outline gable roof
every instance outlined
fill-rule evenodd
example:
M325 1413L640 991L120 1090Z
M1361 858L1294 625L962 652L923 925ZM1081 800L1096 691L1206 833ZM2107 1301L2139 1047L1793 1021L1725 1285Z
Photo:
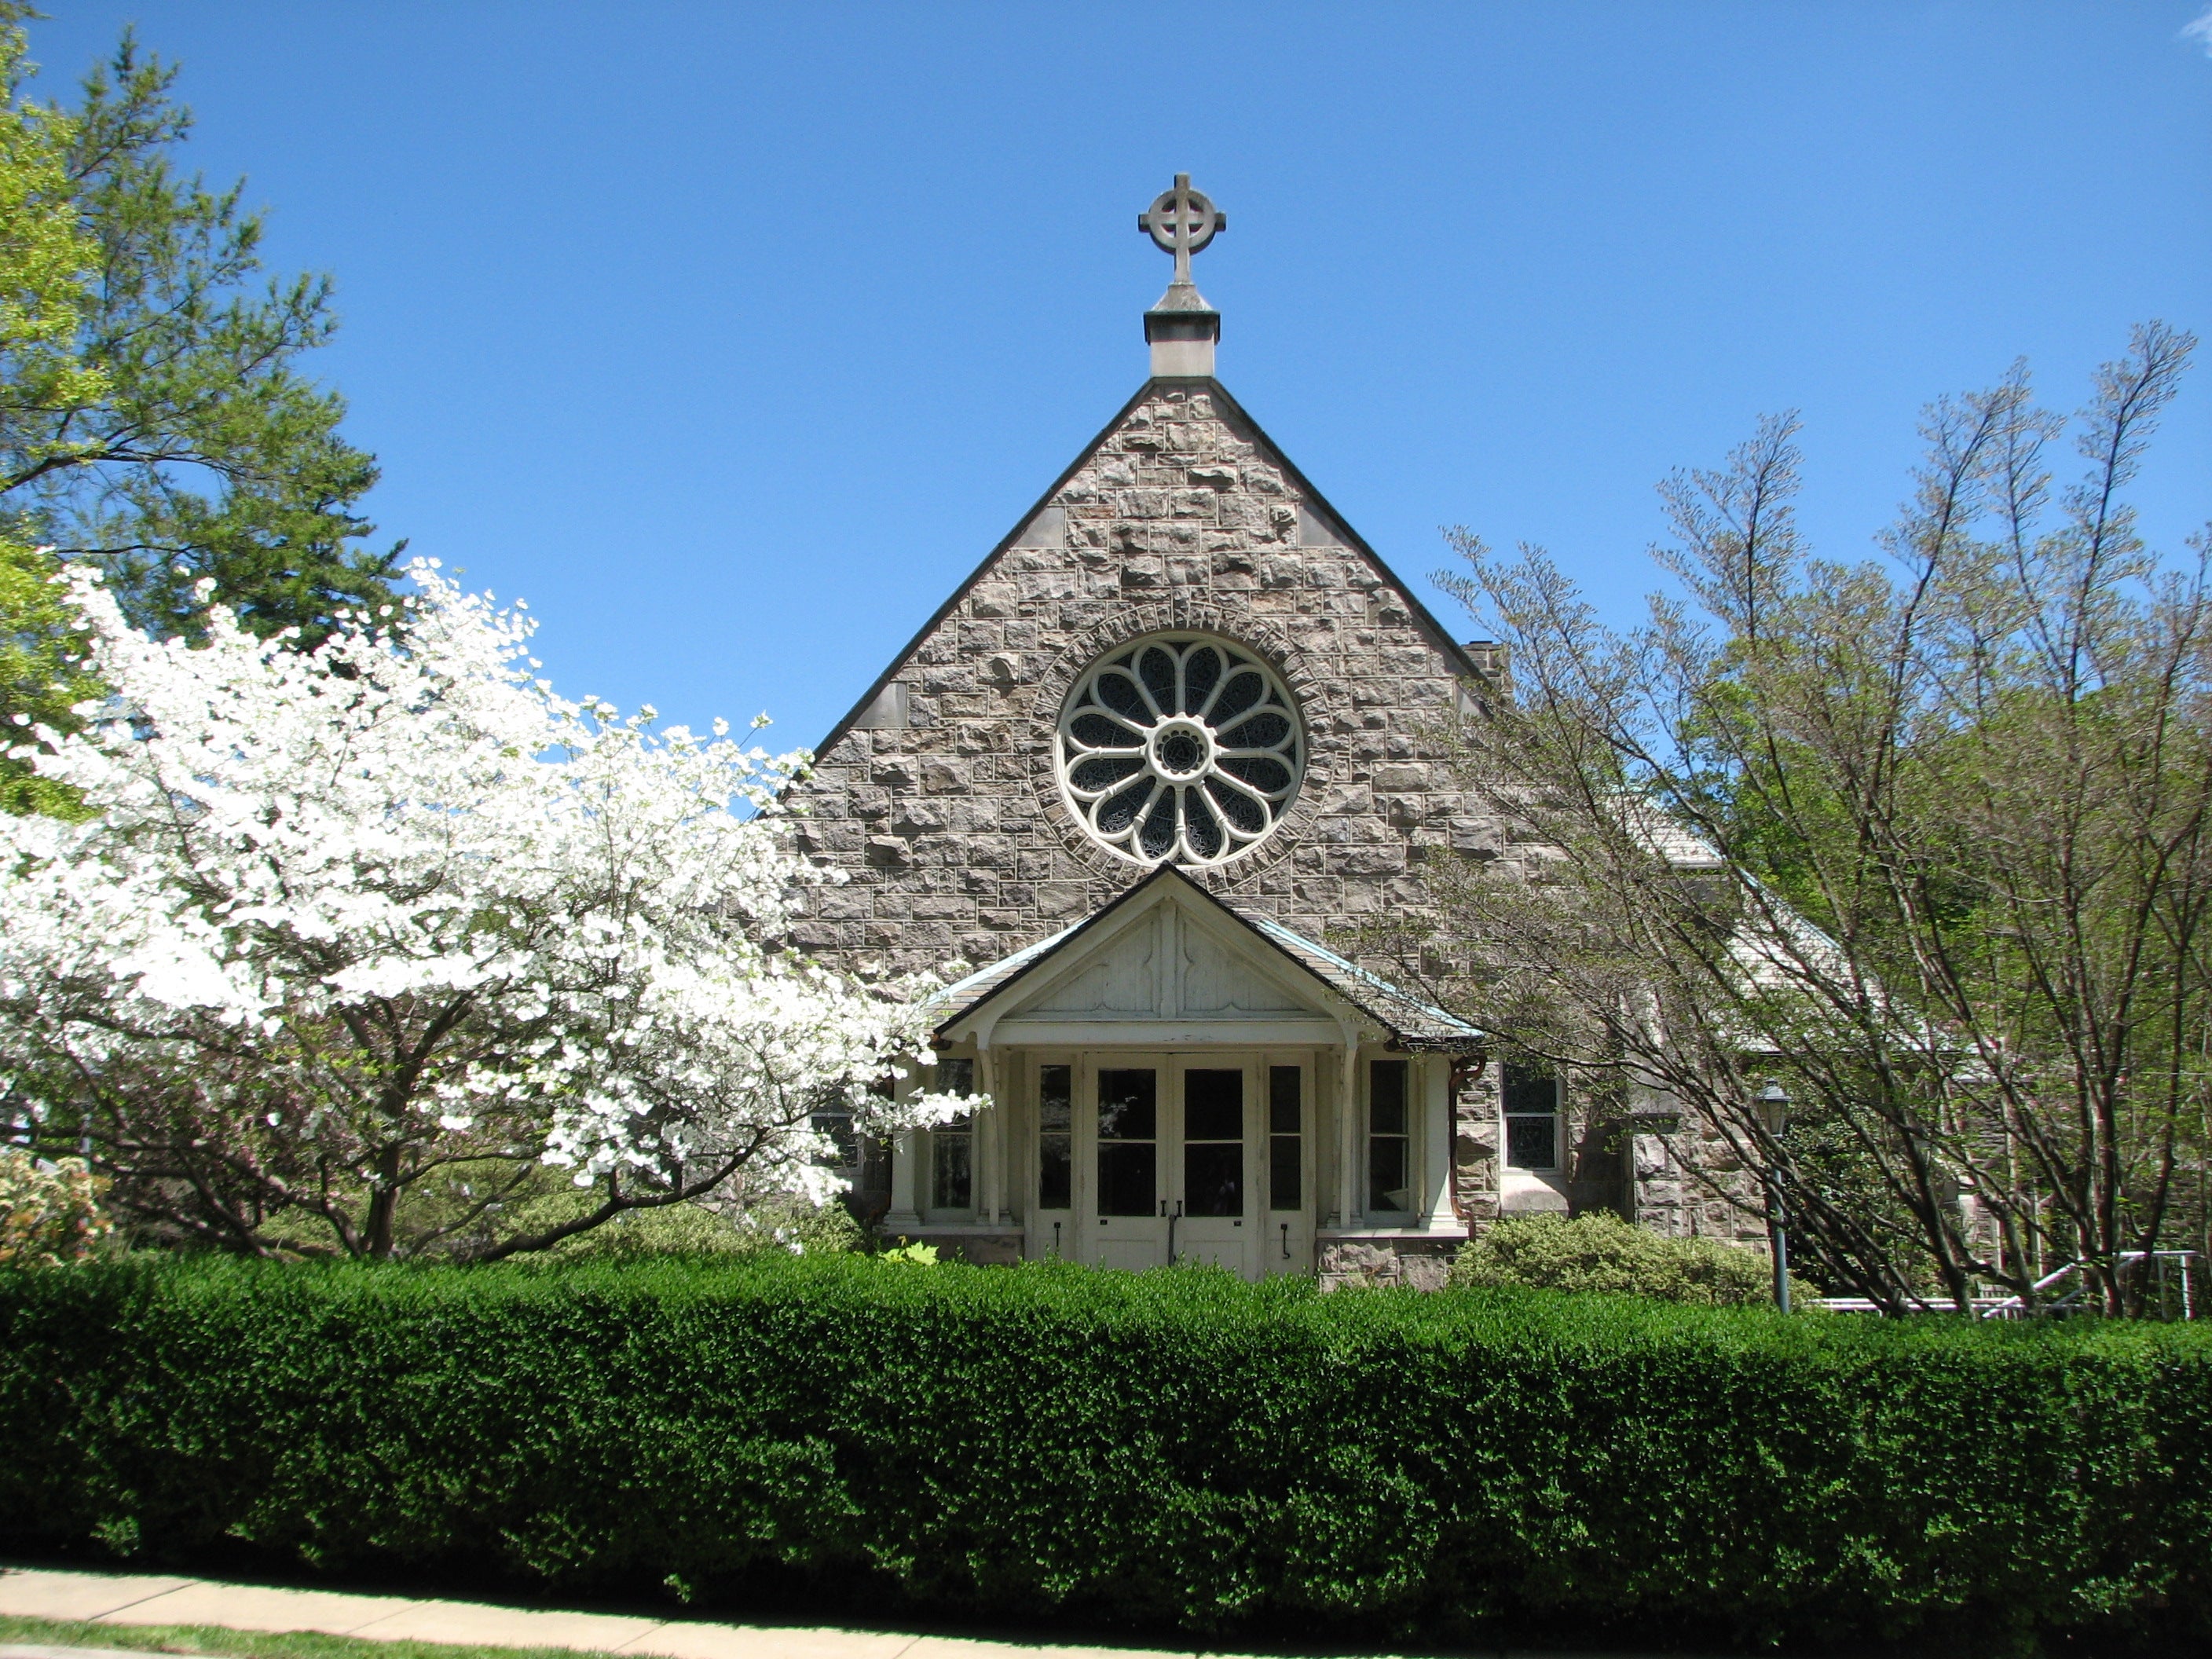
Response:
M1480 1030L1401 989L1272 919L1248 915L1210 891L1176 866L1163 863L1084 920L979 970L939 992L932 1012L939 1015L934 1030L939 1036L1007 992L1127 905L1163 882L1174 882L1247 930L1278 955L1383 1027L1397 1047L1413 1050L1467 1051L1484 1042Z
M1404 599L1415 622L1449 662L1466 678L1481 679L1480 670L1416 593L1358 534L1217 379L1157 376L1148 379L1097 434L906 643L813 751L824 757L844 738L913 655L957 607L973 588L1133 412L1158 392L1167 387L1204 391L1230 419L1243 427L1273 465L1291 482L1306 504L1318 510L1340 534L1343 545L1353 551Z

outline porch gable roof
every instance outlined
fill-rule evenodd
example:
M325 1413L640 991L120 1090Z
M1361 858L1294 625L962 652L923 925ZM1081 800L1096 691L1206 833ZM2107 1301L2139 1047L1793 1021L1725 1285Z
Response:
M1213 894L1173 865L1160 865L1106 904L1077 923L972 973L937 994L935 1033L942 1039L951 1027L1000 998L1128 904L1161 883L1172 881L1235 922L1306 976L1367 1016L1388 1032L1395 1046L1409 1050L1464 1052L1481 1046L1486 1037L1479 1029L1401 988L1268 917L1249 915Z

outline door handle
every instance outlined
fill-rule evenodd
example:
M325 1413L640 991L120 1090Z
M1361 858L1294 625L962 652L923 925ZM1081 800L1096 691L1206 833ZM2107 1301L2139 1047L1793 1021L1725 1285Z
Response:
M1282 1257L1287 1261L1291 1256L1287 1238L1288 1230L1288 1224L1281 1224L1282 1241Z

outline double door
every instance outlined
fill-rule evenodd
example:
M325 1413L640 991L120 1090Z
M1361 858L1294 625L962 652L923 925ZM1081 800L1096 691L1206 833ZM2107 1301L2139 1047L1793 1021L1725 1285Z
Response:
M1038 1066L1038 1204L1031 1223L1036 1254L1058 1253L1097 1265L1138 1271L1176 1261L1212 1263L1248 1277L1303 1269L1310 1249L1305 1171L1310 1066L1303 1057L1237 1054L1156 1054L1110 1053Z

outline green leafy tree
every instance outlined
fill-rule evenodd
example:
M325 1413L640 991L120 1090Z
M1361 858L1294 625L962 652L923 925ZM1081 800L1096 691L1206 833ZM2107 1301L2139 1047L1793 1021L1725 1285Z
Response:
M261 279L262 217L242 208L240 185L216 191L174 165L191 116L171 98L177 70L143 52L127 32L110 62L87 77L78 106L65 115L33 108L21 99L23 4L0 0L10 44L6 116L11 141L27 149L25 301L37 326L8 358L0 438L0 524L18 544L100 562L132 620L160 634L194 633L202 607L193 588L204 577L247 626L264 635L296 626L312 644L340 608L388 601L396 549L374 553L362 544L373 528L355 509L378 477L374 459L340 436L344 401L299 372L301 355L329 340L335 326L327 276Z
M1665 492L1678 543L1662 556L1681 585L1633 629L1609 629L1540 550L1503 561L1463 535L1471 569L1454 584L1508 646L1512 690L1464 723L1468 778L1507 824L1516 854L1485 866L1440 858L1424 867L1471 969L1456 991L1467 1012L1543 1056L1678 1102L1711 1156L1696 1161L1720 1198L1754 1210L1777 1188L1808 1269L1897 1311L2000 1288L2033 1302L2046 1273L2068 1267L2108 1312L2136 1310L2150 1281L2140 1252L2204 1242L2205 1122L2212 1077L2212 544L2169 561L2146 547L2124 497L2160 412L2173 395L2195 341L2155 323L2103 371L2075 429L2087 469L2071 488L2054 489L2046 453L2068 423L2035 407L2025 374L1929 409L1917 490L1875 560L1849 565L1817 556L1792 520L1800 463L1790 421L1771 421L1720 471L1682 475ZM1786 1125L1761 1102L1775 1082L1792 1103Z
M100 683L78 665L73 617L52 580L52 562L44 551L0 537L0 811L14 813L40 812L73 817L78 812L76 792L66 786L35 775L27 761L8 753L35 723L65 731L78 723L70 710L76 702L100 695Z
M53 411L96 404L108 394L106 374L82 359L79 349L100 258L99 246L82 224L70 168L77 129L66 116L22 98L26 44L18 14L0 9L0 447L27 462L52 453ZM11 736L35 722L66 728L72 704L99 689L79 668L62 597L52 584L52 556L29 542L19 514L0 520L0 731ZM0 757L0 810L68 811L74 798L64 787L35 777L21 760Z

